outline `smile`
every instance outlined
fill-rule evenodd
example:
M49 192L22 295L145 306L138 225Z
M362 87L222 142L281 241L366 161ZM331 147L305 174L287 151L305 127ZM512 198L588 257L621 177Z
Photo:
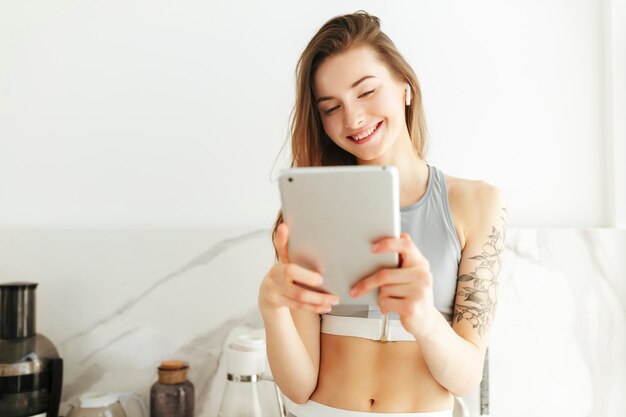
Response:
M363 143L367 141L377 133L379 129L383 122L381 121L367 130L355 136L348 136L348 138L357 143Z

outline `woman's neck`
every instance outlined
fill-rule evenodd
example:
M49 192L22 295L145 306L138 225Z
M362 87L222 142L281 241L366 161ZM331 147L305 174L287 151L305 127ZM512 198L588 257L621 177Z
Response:
M397 139L392 148L383 157L379 158L375 161L369 161L369 164L394 166L398 169L399 177L400 207L408 206L418 201L425 193L428 181L429 170L426 162L417 155L407 131Z

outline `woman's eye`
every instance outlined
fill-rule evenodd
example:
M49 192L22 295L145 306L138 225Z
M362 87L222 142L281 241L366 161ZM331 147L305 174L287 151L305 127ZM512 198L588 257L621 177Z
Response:
M336 107L332 107L332 108L325 111L324 113L327 115L329 114L339 107L340 106L334 106Z
M372 94L377 90L375 89L373 89L364 93L360 96L358 97L364 97L368 96ZM334 106L336 107L332 107L332 108L325 111L324 112L325 115L329 115L330 114L340 106Z

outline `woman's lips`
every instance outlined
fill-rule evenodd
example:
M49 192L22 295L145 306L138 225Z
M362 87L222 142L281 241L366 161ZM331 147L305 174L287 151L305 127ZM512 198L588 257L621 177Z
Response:
M351 136L348 137L351 141L357 144L362 144L366 143L371 140L371 139L377 135L383 122L384 121L380 121L376 126L373 132L368 136L362 139L358 140L355 139Z

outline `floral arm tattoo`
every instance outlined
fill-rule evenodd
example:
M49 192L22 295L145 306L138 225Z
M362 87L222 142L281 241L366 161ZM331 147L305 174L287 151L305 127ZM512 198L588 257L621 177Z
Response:
M473 328L478 328L479 335L483 336L489 329L497 304L496 298L499 272L501 267L506 231L506 208L502 208L502 213L500 217L502 223L499 229L493 226L487 242L482 247L481 254L469 258L481 261L480 265L476 267L474 271L468 274L463 274L458 277L458 281L466 284L460 286L457 296L463 296L465 303L457 303L455 307L454 319L458 322L465 319L472 323Z

